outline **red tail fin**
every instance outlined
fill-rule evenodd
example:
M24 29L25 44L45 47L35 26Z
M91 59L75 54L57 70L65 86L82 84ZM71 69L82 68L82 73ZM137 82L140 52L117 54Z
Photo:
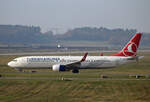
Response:
M138 33L133 36L133 37L128 43L122 50L121 52L120 50L120 52L110 56L136 56L137 49L138 49L141 37L142 34L140 33Z

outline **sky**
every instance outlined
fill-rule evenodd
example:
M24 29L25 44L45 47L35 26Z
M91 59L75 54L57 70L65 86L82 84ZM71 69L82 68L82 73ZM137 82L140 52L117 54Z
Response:
M49 30L56 30L61 31L78 27L86 27L84 26L93 27L105 27L111 29L119 28L128 29L137 29L139 33L140 32L150 32L150 0L0 0L0 24L22 25L32 26L32 25L41 27L43 32L45 32Z

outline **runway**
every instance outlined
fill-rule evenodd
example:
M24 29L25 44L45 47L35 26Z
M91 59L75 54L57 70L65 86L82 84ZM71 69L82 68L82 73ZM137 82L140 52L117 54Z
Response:
M150 79L145 79L147 78L143 79L138 79L132 78L134 79L124 78L71 78L57 77L56 78L50 77L52 78L46 77L0 77L0 81L1 79L12 80L57 80L72 81L76 80L83 81L95 81L108 80L108 81L111 80L118 80L127 81L134 80L132 81L136 80L134 81L140 80L138 81L143 80L150 80Z
M50 55L53 54L51 55L56 54L67 54L67 55L71 54L75 54L82 53L80 54L84 53L83 54L88 51L66 51L62 52L64 51L58 51L54 52L52 51L50 52L21 52L15 53L17 52L9 53L0 53L0 56L9 56L13 55L13 56L17 55L18 56L31 55L48 55L48 54ZM89 51L87 52L90 53L97 53L101 52L105 53L110 52L118 52L118 50L104 51L105 50L101 51L97 50L99 51ZM139 50L139 52L150 52L150 50Z
M17 80L61 80L72 81L76 80L87 81L92 81L109 80L150 80L150 74L105 74L97 72L90 73L88 72L83 72L85 73L82 72L77 74L69 73L70 72L63 73L47 72L33 72L35 73L29 72L2 72L4 73L0 73L1 76L0 79Z
M49 55L47 54L51 55L52 54L53 55L54 54L58 55L56 54L65 54L69 55L70 54L74 54L83 53L84 55L84 53L88 51L65 51L64 52L62 51L57 51L55 52L23 52L15 53L17 52L11 53L0 53L0 56L6 56L15 55L19 56L28 55ZM99 53L99 51L89 51L87 52L92 53ZM102 51L105 52L117 52L115 51Z

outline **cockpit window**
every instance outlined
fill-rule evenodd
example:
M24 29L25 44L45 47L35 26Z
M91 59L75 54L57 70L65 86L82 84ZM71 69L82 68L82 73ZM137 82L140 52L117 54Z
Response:
M17 60L15 59L12 61L17 62Z

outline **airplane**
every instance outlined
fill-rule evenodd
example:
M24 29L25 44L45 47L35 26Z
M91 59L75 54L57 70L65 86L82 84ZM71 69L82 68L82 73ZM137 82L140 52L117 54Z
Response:
M79 73L79 69L96 69L111 68L119 66L127 63L132 62L139 61L137 60L143 57L141 56L137 56L137 49L138 49L142 34L140 33L136 33L132 38L125 46L120 52L107 56L102 56L104 55L98 56L88 56L88 53L85 53L84 56L31 56L19 57L14 59L8 63L8 66L15 68L21 71L24 69L51 69L54 71L60 71L58 72L68 71L72 70L72 73Z

